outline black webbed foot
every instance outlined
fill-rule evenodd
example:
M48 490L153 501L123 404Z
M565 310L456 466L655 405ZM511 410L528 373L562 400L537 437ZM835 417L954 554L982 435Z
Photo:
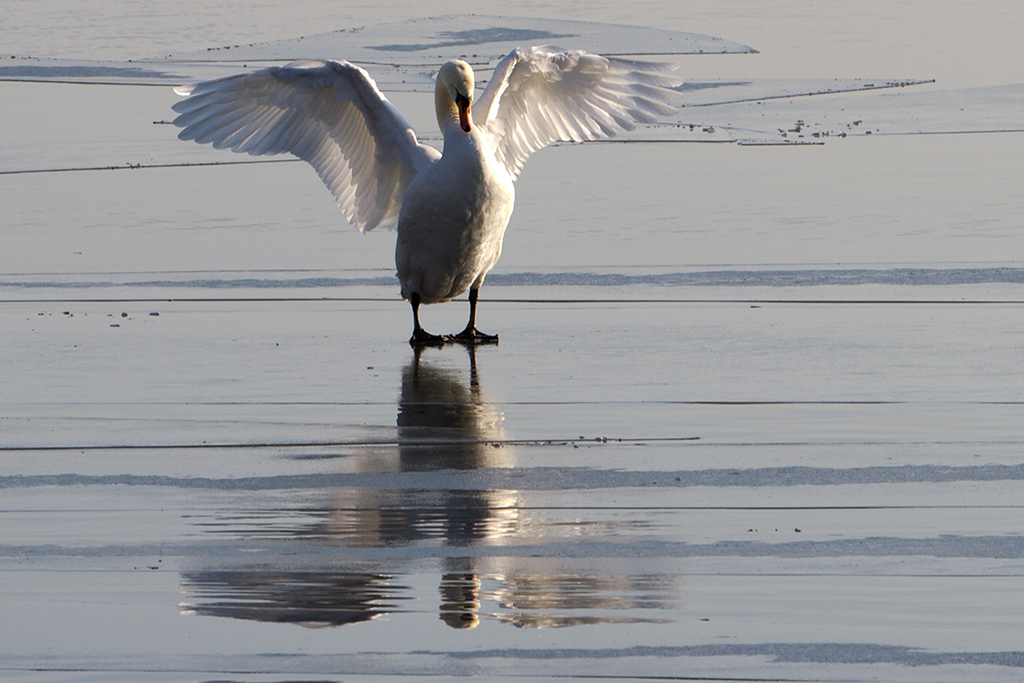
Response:
M478 344L498 344L498 335L488 335L477 330L475 325L477 301L479 292L478 288L471 288L469 292L470 313L469 320L465 329L461 332L455 335L449 336L447 340L459 343L475 345Z
M409 340L410 345L415 346L433 345L440 346L444 345L448 338L446 336L430 334L421 328L416 328Z
M460 333L448 337L449 341L466 344L499 344L499 339L498 335L491 335L480 332L474 327L468 327Z
M414 321L414 330L409 342L413 347L428 345L442 346L446 340L445 336L431 334L425 331L420 325L418 314L418 310L421 300L419 293L413 293L410 298Z

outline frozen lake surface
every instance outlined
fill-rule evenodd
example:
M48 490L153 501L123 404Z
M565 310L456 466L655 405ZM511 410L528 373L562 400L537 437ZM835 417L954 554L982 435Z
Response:
M393 233L357 234L305 164L236 156L176 141L169 80L130 69L193 77L237 71L240 63L192 61L212 47L246 46L242 59L292 59L291 50L390 19L365 42L438 46L440 25L407 20L446 13L441 3L381 9L187 3L126 17L117 2L56 13L54 2L22 3L0 32L14 59L0 66L0 206L0 656L0 681L235 681L411 679L563 680L1018 681L1024 671L1024 192L1024 62L1015 32L1024 18L1018 4L845 3L827 18L803 3L711 3L694 14L643 2L637 15L612 7L530 5L514 28L654 45L692 31L689 45L736 45L736 55L681 55L687 78L676 119L613 143L560 146L534 155L524 169L502 259L482 291L479 326L502 335L498 347L410 349L410 316L393 276ZM408 59L401 68L368 65L392 100L430 137L430 61ZM465 323L466 304L457 302L423 310L427 329L453 332ZM498 38L484 15L471 28ZM600 29L549 18L614 23ZM153 67L171 54L179 71Z

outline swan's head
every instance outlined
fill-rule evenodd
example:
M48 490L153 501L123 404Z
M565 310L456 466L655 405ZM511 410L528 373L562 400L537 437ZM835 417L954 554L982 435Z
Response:
M435 101L438 121L443 133L445 126L445 120L457 118L462 131L469 133L472 128L470 112L474 88L474 77L472 67L463 60L452 60L443 65L438 73L435 92Z

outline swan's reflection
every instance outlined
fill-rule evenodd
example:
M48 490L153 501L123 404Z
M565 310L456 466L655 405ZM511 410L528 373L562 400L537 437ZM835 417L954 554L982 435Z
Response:
M396 475L394 487L353 486L326 490L330 502L314 509L273 507L206 524L205 530L278 545L281 563L301 570L262 566L182 573L183 588L193 599L182 607L197 614L313 626L353 624L402 610L412 590L395 578L417 560L439 558L441 574L438 591L440 620L456 629L474 628L486 617L523 627L552 627L657 620L636 615L638 610L673 608L676 590L675 579L605 574L595 575L523 571L523 566L540 564L483 548L537 542L563 542L580 531L559 521L523 518L519 492L510 488L484 488L474 484L473 473L487 468L505 470L515 465L515 454L506 441L502 413L481 388L474 347L467 347L468 368L446 366L455 348L418 350L403 370L397 413L397 447L367 456L356 469L376 475ZM403 484L406 472L426 475L419 485ZM426 360L424 353L444 354L437 363ZM497 605L498 611L486 612L484 604ZM306 560L286 559L305 554Z
M361 547L390 547L440 541L449 546L470 546L482 543L500 543L501 537L515 535L518 523L518 493L513 490L482 490L466 486L460 471L513 467L514 454L504 441L503 413L485 397L480 387L474 347L469 347L468 375L457 369L433 365L422 359L423 349L417 349L411 362L403 368L397 420L397 463L386 455L367 465L378 472L382 469L401 473L438 472L440 486L418 489L381 489L365 487L335 491L337 502L328 518L316 526L313 533Z
M505 434L501 426L504 417L498 408L488 401L481 391L474 346L468 346L469 370L468 384L460 374L450 369L433 366L422 360L423 349L416 349L413 361L404 368L398 410L398 441L402 471L423 471L443 469L468 470L490 467L512 467L512 455L503 445Z
M476 346L468 346L469 362L468 382L455 371L430 365L422 361L422 349L417 350L411 363L404 368L397 418L400 470L406 472L444 470L476 470L484 468L511 468L514 464L514 452L505 442L502 412L482 393L476 363ZM454 488L441 491L434 510L422 509L415 512L430 517L441 511L444 525L443 533L446 544L458 546L474 545L484 542L500 542L501 537L515 534L518 522L518 492L511 490L479 490Z

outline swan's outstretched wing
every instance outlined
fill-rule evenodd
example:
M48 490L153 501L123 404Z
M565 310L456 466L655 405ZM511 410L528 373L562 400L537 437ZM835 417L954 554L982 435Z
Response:
M676 112L669 103L675 93L667 89L680 84L683 80L664 73L677 65L626 60L544 46L515 49L498 64L485 90L473 105L474 123L484 127L495 139L497 156L515 179L530 154L556 141L586 141L611 136L621 130L631 130L639 123L652 123L660 116Z
M255 155L290 153L310 163L336 199L348 219L362 231L396 224L404 192L415 175L439 155L435 149L419 144L407 119L383 96L365 70L345 62L298 62L199 84L191 89L177 89L190 97L172 106L180 114L173 123L183 129L178 138Z

